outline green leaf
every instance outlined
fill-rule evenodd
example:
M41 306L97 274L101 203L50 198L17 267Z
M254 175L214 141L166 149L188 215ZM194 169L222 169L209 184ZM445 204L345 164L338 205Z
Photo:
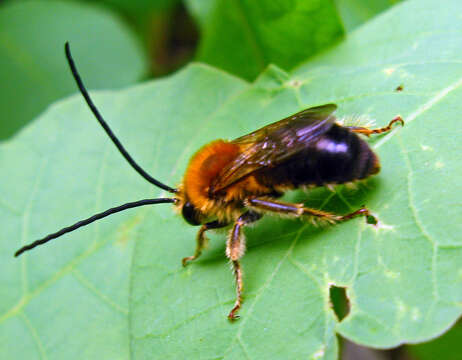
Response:
M202 28L202 37L198 52L198 59L223 69L246 79L254 79L270 62L288 70L292 68L309 57L323 50L340 39L343 34L342 26L335 7L331 1L305 0L266 0L257 2L250 0L217 0L212 3L208 1L199 3L192 0L189 6L193 14L197 16Z
M205 26L207 20L210 16L215 6L216 0L185 0L185 4L190 12L196 19L200 24L201 26Z
M345 43L288 74L272 65L252 85L208 67L194 64L173 76L123 91L96 94L95 101L110 124L137 161L170 186L180 182L189 157L203 144L215 138L234 138L306 107L331 102L339 104L338 115L369 115L381 126L400 113L406 121L405 128L397 127L389 134L370 140L382 161L382 172L355 191L339 185L334 194L324 189L287 194L286 200L303 201L309 206L344 213L365 203L381 219L377 229L360 219L325 228L315 228L306 222L268 217L246 231L248 250L242 261L245 277L245 300L239 321L230 324L225 317L235 301L233 278L224 254L225 233L212 234L209 249L194 263L183 270L179 261L194 252L196 228L189 226L166 205L141 208L113 216L57 240L16 260L11 255L20 245L101 210L130 200L165 195L147 184L123 161L78 96L57 103L16 137L0 146L2 200L0 206L2 234L0 245L0 358L8 358L185 358L337 358L336 332L358 343L381 348L429 340L449 328L462 313L462 221L461 217L458 114L462 111L461 22L455 20L462 11L459 1L447 1L445 7L435 8L431 0L407 1L360 28ZM329 306L329 287L334 284L345 288L351 304L350 314L340 323Z
M371 19L373 17L390 7L403 0L371 0L367 1L357 0L333 0L336 6L345 28L348 32ZM186 0L186 4L191 12L200 24L201 26L205 26L208 19L212 13L217 0Z
M9 137L44 110L49 103L76 91L76 87L71 78L66 64L63 60L63 49L65 40L70 42L82 72L88 80L88 88L116 88L132 84L141 78L147 68L139 45L131 32L121 20L108 11L98 7L70 2L46 1L10 2L2 5L0 11L0 103L3 119L0 123L0 140Z
M370 0L366 1L360 0L334 0L337 7L340 13L345 29L349 32L353 30L359 26L390 7L402 1L403 0Z

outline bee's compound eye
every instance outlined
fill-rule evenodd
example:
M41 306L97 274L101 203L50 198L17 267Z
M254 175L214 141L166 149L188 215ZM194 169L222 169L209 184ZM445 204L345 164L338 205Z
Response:
M192 225L196 226L201 224L200 218L200 214L192 204L188 201L183 206L182 211L182 215L187 222Z

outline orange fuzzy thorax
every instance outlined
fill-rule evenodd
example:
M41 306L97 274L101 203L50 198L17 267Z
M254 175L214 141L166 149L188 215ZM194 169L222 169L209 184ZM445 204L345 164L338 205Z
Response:
M200 149L191 159L185 174L183 182L183 190L186 197L193 205L202 211L207 212L211 206L211 200L209 196L210 185L224 167L237 157L240 151L239 146L222 140L216 140Z

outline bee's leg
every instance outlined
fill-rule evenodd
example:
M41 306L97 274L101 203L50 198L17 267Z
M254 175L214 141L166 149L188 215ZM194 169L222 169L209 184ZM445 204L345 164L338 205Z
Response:
M245 253L245 239L241 229L248 224L256 221L262 217L262 215L253 211L249 211L238 218L230 232L227 242L226 249L226 255L231 260L236 283L236 300L233 308L228 315L228 320L234 320L240 317L235 313L240 309L242 301L242 292L243 288L242 271L239 260Z
M202 225L197 235L196 240L196 248L194 254L194 255L183 258L182 261L183 266L186 266L189 261L192 261L198 258L201 254L203 249L206 245L208 240L205 235L205 232L208 230L221 228L227 226L228 224L217 222L219 221L213 221Z
M372 134L378 134L390 131L391 130L394 123L399 122L400 122L403 127L404 125L404 120L400 117L402 116L397 116L393 119L392 119L388 125L384 127L376 129L371 129L364 127L346 126L350 131L362 134L369 136Z
M376 224L377 220L372 216L367 208L363 206L355 211L345 215L340 215L327 212L320 210L305 207L304 204L297 204L285 203L273 200L265 199L251 198L247 200L248 207L253 208L258 211L263 211L270 212L298 217L306 215L315 217L333 223L340 221L343 221L351 219L357 216L365 216L367 222Z

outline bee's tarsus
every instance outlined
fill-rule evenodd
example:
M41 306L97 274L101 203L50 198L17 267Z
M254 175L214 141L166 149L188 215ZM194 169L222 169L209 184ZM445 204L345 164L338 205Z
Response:
M182 260L182 266L185 267L189 264L189 262L194 260L198 257L194 256L187 256L189 257L184 257Z
M405 124L405 123L401 116L399 115L397 116L393 119L390 122L388 126L388 127L392 128L391 127L394 123L399 122L403 127Z
M384 127L375 129L371 129L364 127L346 127L348 128L353 132L362 134L368 136L368 137L373 134L379 134L387 132L391 130L394 124L398 122L403 126L404 126L404 121L401 116L398 115L390 121L388 125Z
M236 299L235 304L233 308L228 315L228 319L232 321L237 320L240 316L236 314L239 309L240 309L242 302L242 295L243 285L242 276L242 272L239 261L237 260L233 260L235 261L232 261L236 282Z
M240 319L240 316L235 313L240 309L240 304L239 306L235 306L228 315L228 319L232 322L237 320Z

